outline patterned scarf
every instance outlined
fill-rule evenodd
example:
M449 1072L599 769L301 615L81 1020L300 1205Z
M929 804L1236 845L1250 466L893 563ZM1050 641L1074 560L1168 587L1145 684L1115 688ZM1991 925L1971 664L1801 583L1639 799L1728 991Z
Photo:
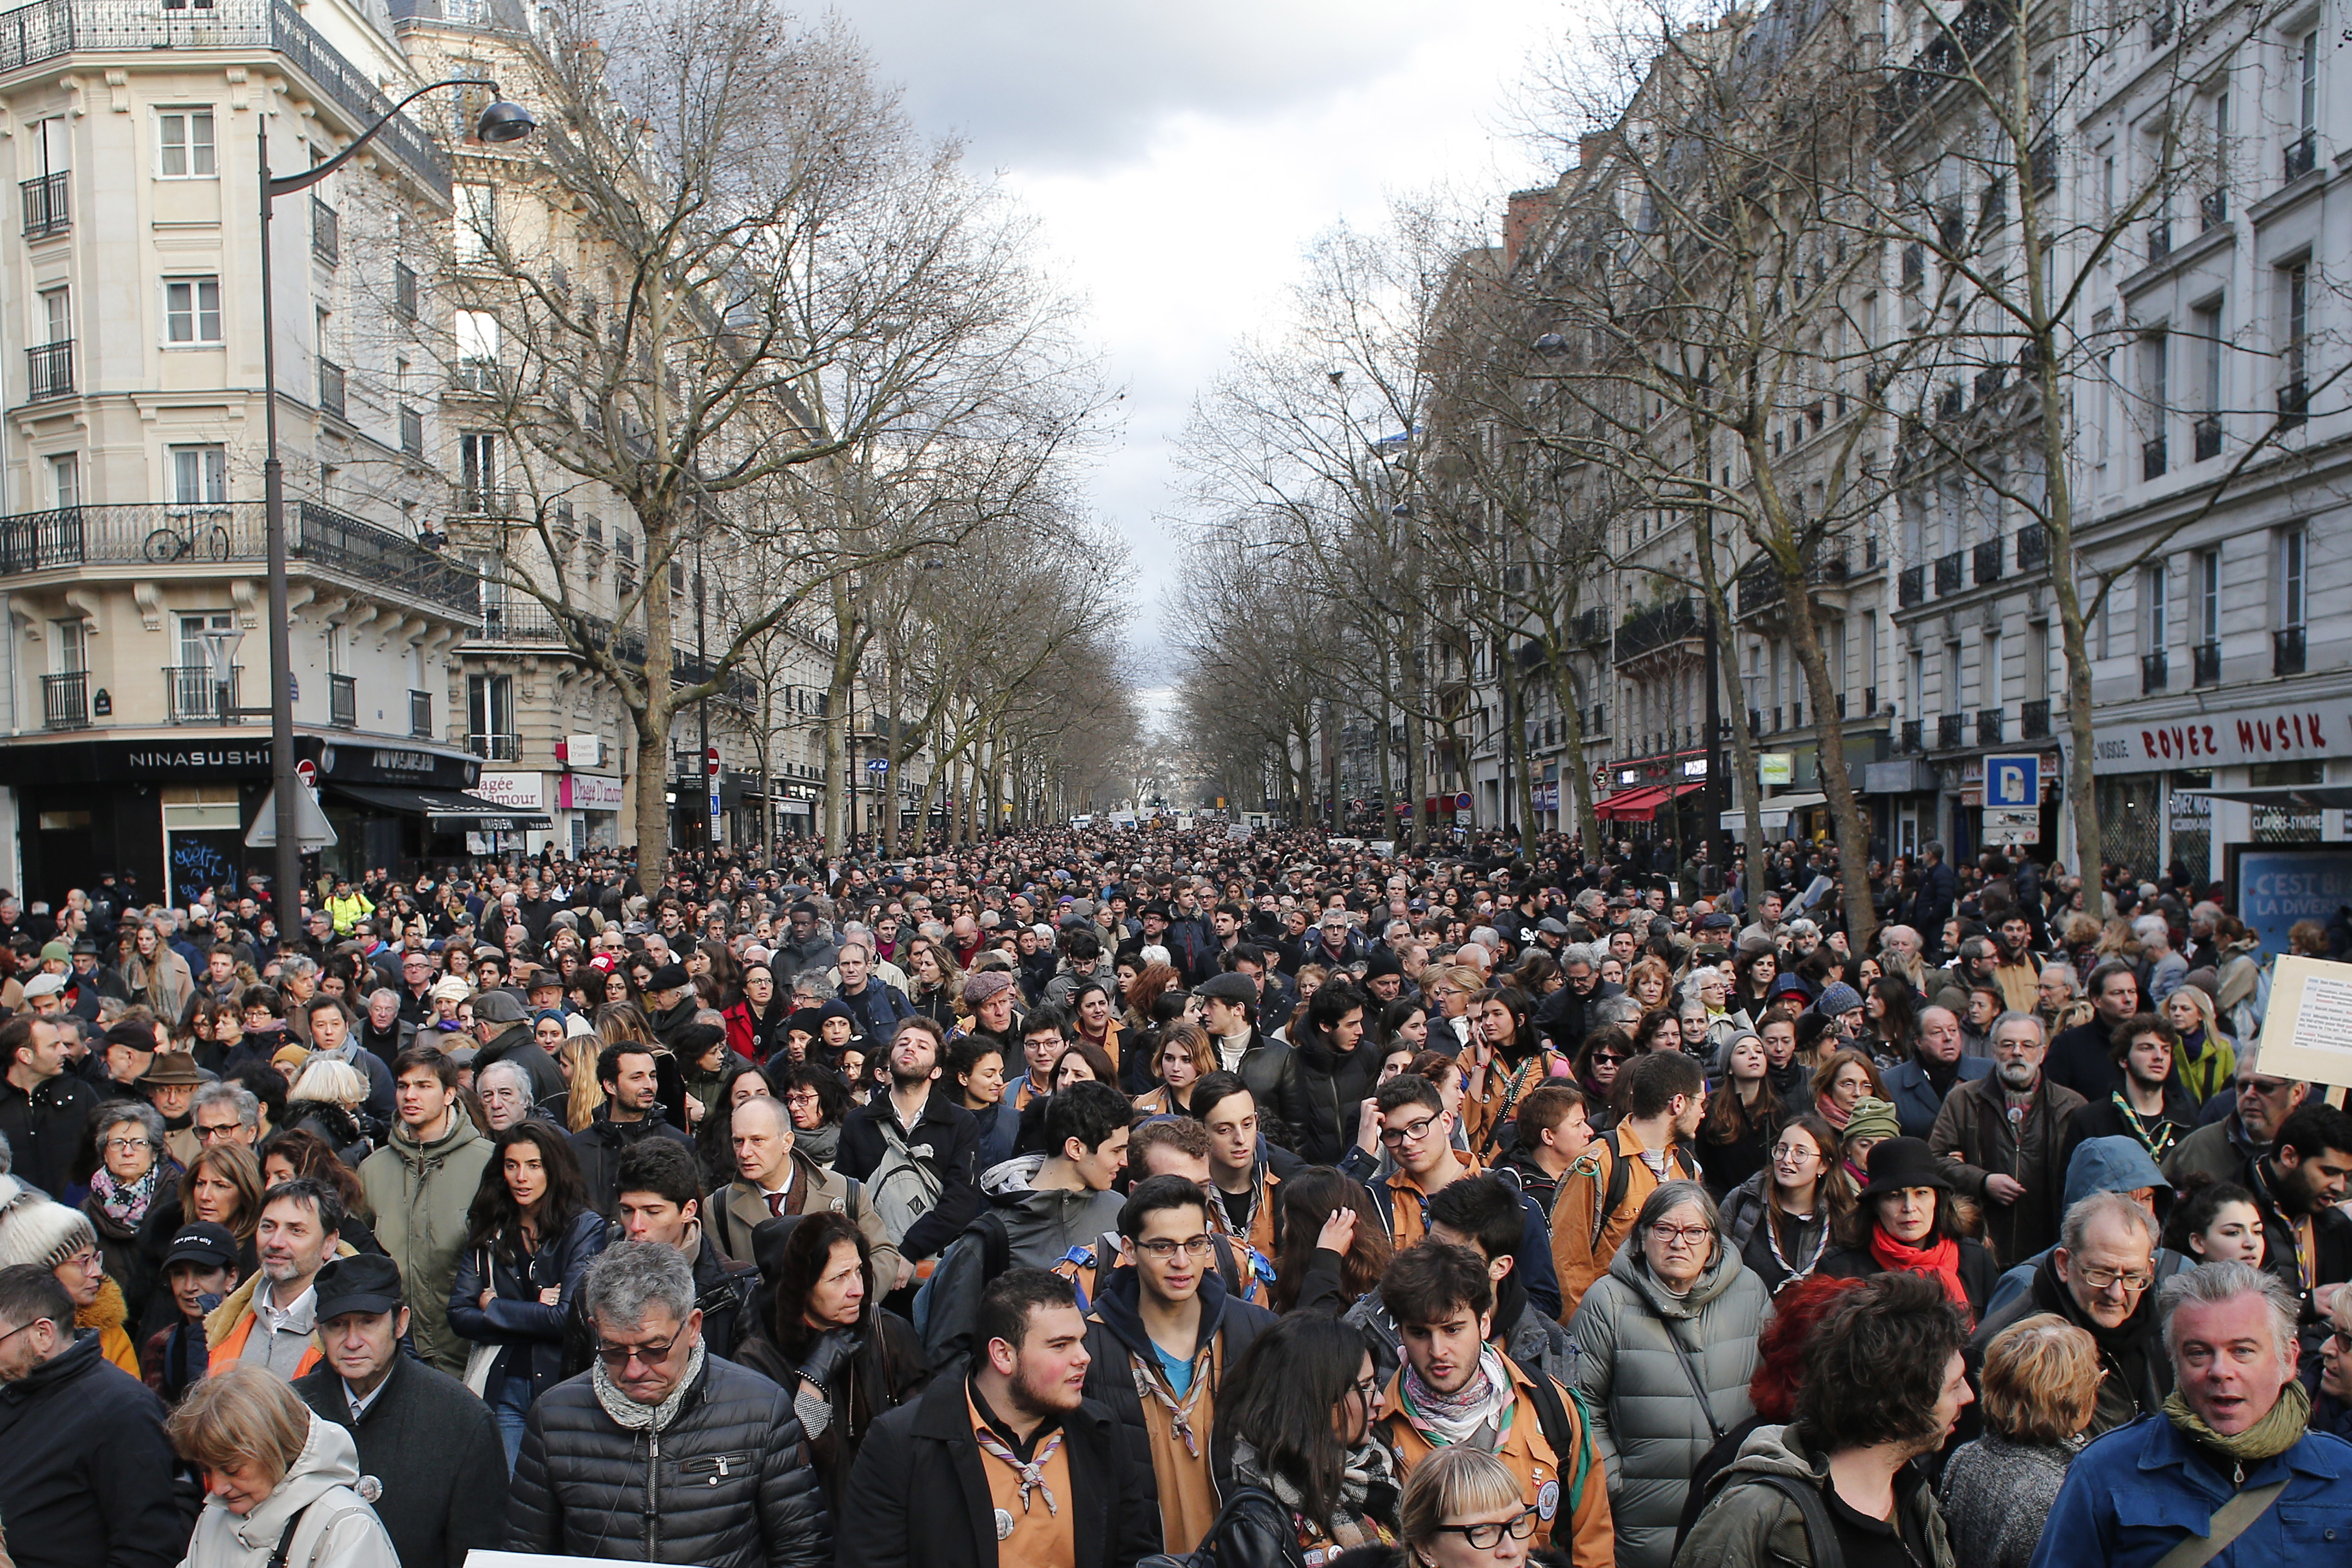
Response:
M2153 1134L2120 1090L2113 1090L2109 1096L2127 1129L2158 1163L2161 1163L2182 1135L2179 1124L2158 1118Z
M1482 1346L1477 1371L1459 1392L1452 1395L1440 1394L1423 1382L1409 1358L1405 1363L1400 1386L1402 1409L1413 1428L1435 1447L1447 1447L1468 1440L1489 1429L1498 1440L1517 1406L1517 1392L1499 1352L1490 1344Z
M1268 1491L1311 1531L1343 1550L1373 1543L1392 1544L1392 1533L1370 1509L1391 1511L1395 1503L1393 1462L1388 1449L1370 1436L1348 1455L1342 1472L1339 1495L1328 1520L1307 1518L1304 1488L1276 1467L1267 1464L1246 1439L1234 1439L1233 1464L1236 1480L1244 1486L1255 1482Z
M140 1178L128 1184L121 1183L101 1163L93 1173L89 1183L91 1194L99 1199L101 1210L113 1221L128 1228L136 1228L144 1218L157 1187L160 1165L152 1163Z
M1030 1511L1032 1490L1043 1496L1051 1517L1058 1514L1058 1503L1045 1480L1045 1468L1061 1447L1066 1433L1058 1429L1038 1447L1033 1459L1024 1462L991 1427L983 1424L975 1430L976 1440L982 1452L1013 1468L1018 1476L1018 1496L1024 1516Z
M1192 1424L1193 1414L1215 1377L1214 1354L1217 1340L1212 1335L1208 1343L1199 1347L1192 1364L1192 1375L1181 1401L1171 1393L1155 1355L1148 1357L1130 1354L1130 1365L1139 1399L1155 1400L1170 1413L1173 1432L1183 1441L1189 1457L1197 1459L1202 1451Z
M685 1373L660 1405L646 1405L633 1399L614 1382L601 1355L591 1363L593 1389L604 1413L624 1429L662 1431L675 1419L689 1390L695 1385L704 1368L707 1348L698 1340L691 1352Z

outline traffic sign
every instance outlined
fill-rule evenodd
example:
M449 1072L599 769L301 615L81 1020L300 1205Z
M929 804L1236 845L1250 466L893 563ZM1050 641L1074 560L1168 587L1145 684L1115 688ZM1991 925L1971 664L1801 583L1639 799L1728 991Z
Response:
M888 760L882 758L874 758L866 763L866 771L877 775L887 773L889 767Z
M721 761L719 750L715 745L706 749L706 773L714 779L721 774Z
M1984 762L1983 804L1987 808L2037 809L2041 803L2040 773L2041 756L2032 754L1986 755Z
M304 786L314 791L318 787L317 766L315 762L310 759L299 759L296 763L297 777Z
M1982 837L1985 842L1999 845L2038 845L2040 837L2041 814L2039 808L2025 809L1988 807L1983 812Z

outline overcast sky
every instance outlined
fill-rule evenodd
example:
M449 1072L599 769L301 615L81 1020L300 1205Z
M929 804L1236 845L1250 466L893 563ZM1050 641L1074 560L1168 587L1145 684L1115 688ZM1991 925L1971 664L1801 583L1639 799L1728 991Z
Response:
M1445 182L1469 193L1501 193L1538 174L1526 150L1507 134L1507 105L1531 52L1566 26L1561 0L1192 0L1181 5L1119 0L844 0L842 10L869 44L881 77L899 83L919 126L965 136L975 170L1000 170L1043 220L1060 271L1087 299L1111 382L1126 389L1123 437L1093 477L1095 506L1129 538L1141 593L1131 638L1143 652L1138 684L1154 689L1160 595L1174 578L1179 548L1168 527L1173 449L1194 395L1215 376L1235 340L1277 315L1309 238L1341 218L1376 224L1387 193Z

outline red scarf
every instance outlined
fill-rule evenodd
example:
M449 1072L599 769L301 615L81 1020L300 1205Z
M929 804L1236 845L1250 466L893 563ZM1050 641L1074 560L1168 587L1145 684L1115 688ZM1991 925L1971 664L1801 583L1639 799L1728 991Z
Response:
M1967 1314L1973 1327L1973 1310L1958 1276L1958 1243L1950 1237L1939 1237L1932 1247L1913 1247L1887 1235L1882 1228L1873 1226L1869 1249L1874 1258L1886 1269L1932 1275L1939 1280L1948 1299Z
M1851 1109L1841 1104L1831 1095L1817 1096L1817 1110L1820 1115L1842 1133L1850 1121Z

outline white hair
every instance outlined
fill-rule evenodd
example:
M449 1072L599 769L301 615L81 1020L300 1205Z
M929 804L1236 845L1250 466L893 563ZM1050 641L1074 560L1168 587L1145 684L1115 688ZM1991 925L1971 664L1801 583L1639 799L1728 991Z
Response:
M2158 1306L2163 1323L2163 1345L2178 1370L2179 1355L2176 1327L2178 1309L2188 1302L2218 1306L2243 1296L2259 1296L2271 1310L2277 1351L2283 1364L2292 1356L2297 1342L2299 1302L2275 1277L2240 1261L2216 1261L2180 1271L2162 1287Z

